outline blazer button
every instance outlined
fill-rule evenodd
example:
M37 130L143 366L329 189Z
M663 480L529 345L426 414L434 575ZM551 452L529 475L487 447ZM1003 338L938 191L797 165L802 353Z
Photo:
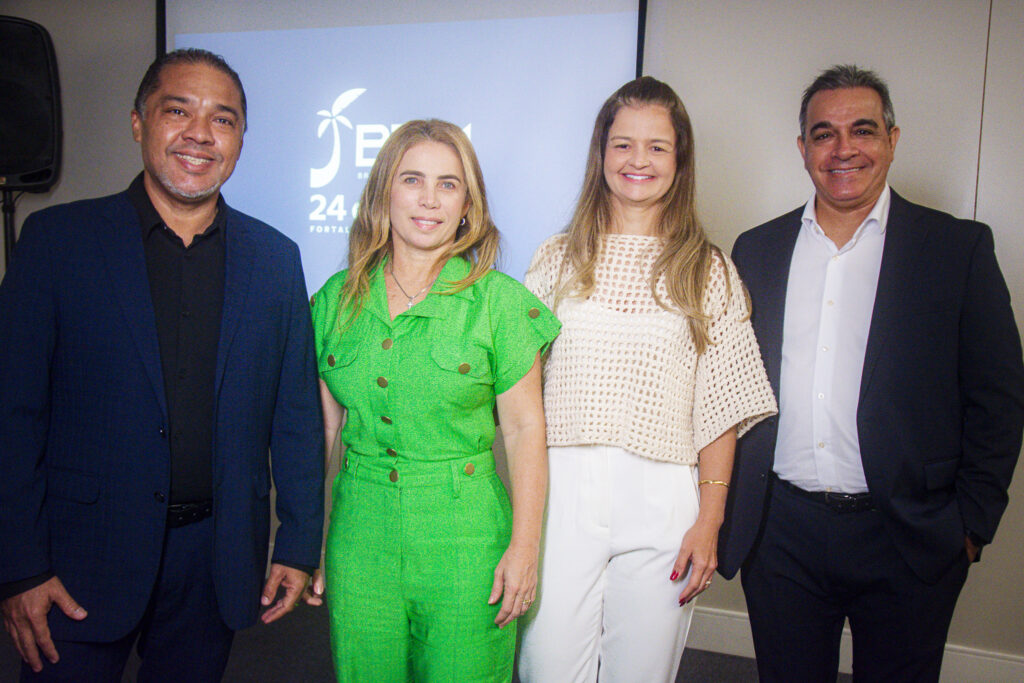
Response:
M392 348L393 344L393 340L389 338L382 340L382 348L385 350L389 350Z
M166 498L164 494L158 491L154 493L154 497L157 502L162 503L166 501Z
M381 421L385 424L390 425L393 423L391 418L387 416L381 416Z
M389 480L394 483L398 481L399 475L397 471L398 470L392 470L389 474Z
M461 374L466 374L470 371L471 367L468 363L463 363L458 366L458 372Z
M377 381L378 386L382 388L387 388L388 384L387 380L383 377L378 377L376 381Z
M536 319L538 316L539 318L540 313L539 309L535 308L531 308L528 312L528 316L532 319Z
M386 450L386 454L391 457L397 457L397 451L393 448L389 448L387 449Z
M333 367L335 364L335 359L333 355L334 354L329 354L327 360L329 366Z
M166 435L166 430L164 427L160 427L158 431L159 434L161 438L165 438L166 440L167 433Z
M475 471L475 465L471 462L465 465L464 471L466 475L473 475Z

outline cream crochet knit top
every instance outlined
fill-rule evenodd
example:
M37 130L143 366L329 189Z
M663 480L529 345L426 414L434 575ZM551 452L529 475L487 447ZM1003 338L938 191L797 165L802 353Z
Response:
M602 249L595 271L595 291L585 300L563 296L555 312L563 326L544 364L544 398L548 446L612 445L655 460L695 465L699 451L735 424L740 434L777 410L751 324L744 289L734 266L726 256L713 261L705 294L705 309L712 317L708 330L712 342L698 358L685 316L660 307L650 291L649 274L662 244L656 236L611 234L602 237ZM556 235L539 246L525 278L526 287L552 308L563 255L564 235ZM663 281L657 283L660 300L672 304Z

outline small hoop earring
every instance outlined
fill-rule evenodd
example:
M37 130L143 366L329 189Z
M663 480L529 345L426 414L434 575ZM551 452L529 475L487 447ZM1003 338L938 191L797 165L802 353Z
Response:
M460 219L459 227L464 227L466 224L466 217L464 216Z

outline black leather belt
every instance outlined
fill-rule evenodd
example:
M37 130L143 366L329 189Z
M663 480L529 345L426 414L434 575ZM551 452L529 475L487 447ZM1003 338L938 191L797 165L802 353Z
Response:
M180 527L197 522L208 517L212 514L212 500L192 503L174 504L168 506L167 519L167 528L173 528Z
M851 494L822 491L807 491L787 481L780 479L776 476L775 481L791 492L799 496L825 505L834 511L842 513L867 511L875 509L870 492Z

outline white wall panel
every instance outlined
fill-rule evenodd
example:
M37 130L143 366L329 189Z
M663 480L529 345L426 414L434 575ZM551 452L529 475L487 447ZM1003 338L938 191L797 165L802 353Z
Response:
M741 0L699 0L672 2L664 0L650 3L644 72L667 81L677 89L693 118L697 140L698 202L712 238L728 248L738 233L805 202L812 189L796 148L800 94L819 71L833 64L850 62L877 70L889 83L902 135L890 175L893 186L909 198L965 216L973 211L988 7L987 0L910 0L894 3L865 0L776 2Z
M982 128L977 200L977 218L992 228L1001 269L1008 284L1019 330L1024 322L1024 166L1020 160L1024 148L1024 4L1017 0L994 0L993 7ZM1014 484L1010 491L1010 501L994 544L985 550L984 561L972 568L951 628L950 641L997 651L1024 655L1024 584L1021 580L1021 553L1024 546L1024 465L1018 463Z

